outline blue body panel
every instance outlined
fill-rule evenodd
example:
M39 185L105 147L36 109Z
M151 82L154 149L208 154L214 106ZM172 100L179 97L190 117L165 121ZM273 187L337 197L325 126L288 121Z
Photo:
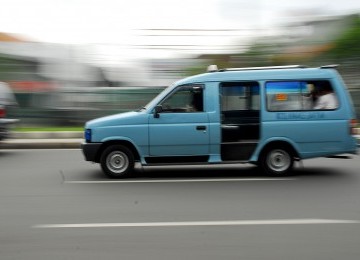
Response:
M104 143L109 141L120 140L127 141L131 143L135 146L139 153L144 155L148 154L149 141L148 134L148 121L149 115L145 112L126 112L128 113L123 113L100 118L90 121L86 123L85 128L92 129L92 142Z
M161 156L194 156L205 155L209 156L209 163L221 163L221 143L220 86L221 82L252 81L258 82L260 87L260 137L256 148L249 161L256 162L263 148L272 141L284 141L291 145L302 159L346 153L356 153L356 139L349 134L349 121L355 118L354 110L352 103L341 78L335 70L314 68L312 69L290 69L218 72L203 74L187 78L175 83L161 93L142 110L138 112L131 112L119 114L97 119L87 122L85 128L92 131L91 142L98 143L119 140L130 142L138 152L141 162L146 165L144 157ZM293 80L308 80L326 79L332 83L339 102L339 108L329 111L296 111L274 112L268 111L266 107L265 84L270 81ZM158 118L154 117L154 108L177 87L195 83L200 83L204 85L204 111L195 113L161 113Z
M209 127L209 120L206 112L199 113L164 113L159 118L149 117L149 148L150 156L192 156L205 155L209 154L209 138L210 134ZM203 126L206 130L197 130L197 126Z

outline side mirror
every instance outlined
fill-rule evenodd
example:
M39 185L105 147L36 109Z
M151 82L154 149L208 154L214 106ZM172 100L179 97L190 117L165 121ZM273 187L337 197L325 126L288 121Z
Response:
M160 114L163 110L162 105L157 105L156 107L155 105L154 112L154 118L159 118L160 117L159 112Z

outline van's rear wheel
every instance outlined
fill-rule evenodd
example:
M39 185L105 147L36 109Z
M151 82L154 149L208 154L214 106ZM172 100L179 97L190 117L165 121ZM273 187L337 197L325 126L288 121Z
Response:
M100 161L101 167L103 171L108 177L115 178L120 178L128 176L133 172L134 168L134 156L130 149L125 146L121 145L113 145L106 148L103 152L101 156Z
M286 176L290 174L292 170L294 162L294 157L290 149L284 146L280 146L276 147L271 147L262 152L260 159L260 165L264 172L272 176Z

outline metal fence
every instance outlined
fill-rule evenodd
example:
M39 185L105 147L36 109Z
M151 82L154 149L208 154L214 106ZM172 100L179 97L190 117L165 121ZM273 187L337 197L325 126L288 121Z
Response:
M143 107L165 88L160 87L154 88L113 88L71 89L65 89L53 91L37 92L23 92L15 94L18 102L18 106L10 108L8 112L9 117L20 119L20 125L57 125L61 126L80 125L87 121L98 117L139 109Z

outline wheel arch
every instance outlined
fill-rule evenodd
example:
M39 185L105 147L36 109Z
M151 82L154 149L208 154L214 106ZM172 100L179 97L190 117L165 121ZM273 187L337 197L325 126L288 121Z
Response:
M263 153L271 147L284 147L288 149L291 153L293 157L297 160L301 158L298 148L296 144L290 140L286 139L270 139L256 150L256 151L249 161L256 163L257 163Z
M97 153L96 158L95 158L97 163L101 162L100 161L101 156L104 150L110 146L115 145L122 145L128 148L133 153L135 161L140 161L140 155L138 150L135 145L131 142L127 140L110 140L106 141L101 145L99 150Z
M272 141L266 144L261 150L259 154L259 157L267 150L270 148L275 147L282 147L287 149L291 154L293 158L299 158L299 154L297 150L296 150L292 144L286 141L280 140L276 140L278 141Z

